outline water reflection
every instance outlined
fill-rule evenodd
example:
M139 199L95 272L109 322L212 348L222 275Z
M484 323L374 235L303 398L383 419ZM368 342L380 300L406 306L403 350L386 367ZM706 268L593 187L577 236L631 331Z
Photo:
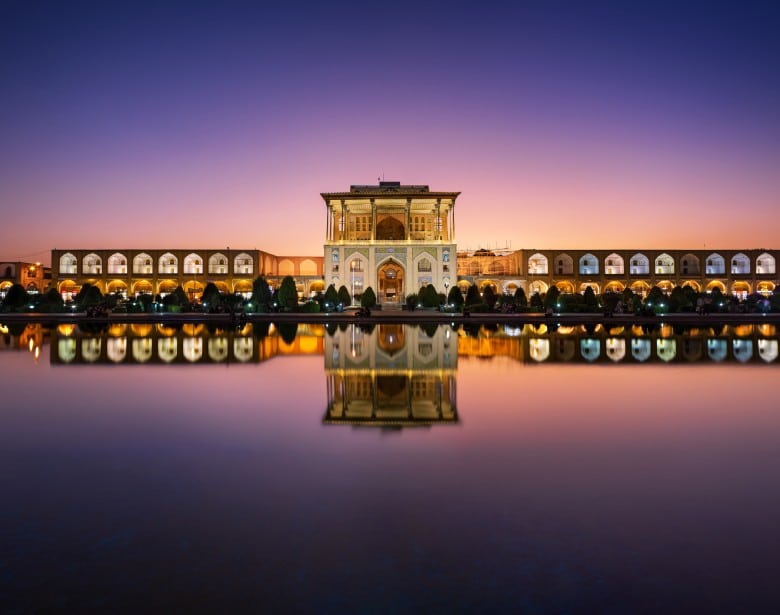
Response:
M375 327L350 326L344 329L338 329L325 339L325 370L327 381L327 409L323 422L327 424L349 424L355 426L376 426L394 428L457 423L456 396L456 374L458 350L457 336L450 327L421 328L396 324L381 324Z

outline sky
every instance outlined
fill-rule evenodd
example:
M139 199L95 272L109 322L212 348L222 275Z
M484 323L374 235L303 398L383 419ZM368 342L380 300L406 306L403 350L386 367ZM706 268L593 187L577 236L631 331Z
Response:
M57 2L5 0L0 5L0 259L48 262L52 248L256 248L280 255L321 255L325 236L325 206L320 194L387 179L461 193L455 208L458 248L681 249L780 248L778 201L780 181L780 3L592 2L320 2Z

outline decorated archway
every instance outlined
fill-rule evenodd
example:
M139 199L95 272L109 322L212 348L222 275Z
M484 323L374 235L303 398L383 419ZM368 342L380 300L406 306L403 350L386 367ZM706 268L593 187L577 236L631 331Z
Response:
M144 280L139 280L134 283L132 289L133 295L137 296L140 294L153 294L153 287L150 281Z
M570 281L558 281L555 285L562 294L574 294L575 290L574 284Z
M201 298L204 288L200 282L191 280L184 283L183 288L186 294L189 301L197 301Z
M390 216L377 223L376 230L376 240L387 240L396 241L405 239L405 228L403 223L394 217Z
M378 298L381 303L399 303L403 301L404 297L404 267L392 258L380 265L377 272L377 277L379 288Z
M625 288L624 284L618 281L612 281L606 284L604 288L604 292L622 293Z
M722 282L717 280L713 280L707 284L706 288L706 292L710 293L717 288L721 293L726 294L726 285Z
M75 281L69 279L61 281L58 286L58 290L62 297L64 301L68 301L73 299L78 293L80 289L80 285L77 285Z
M732 284L731 290L732 294L741 300L744 300L751 291L751 286L748 282L742 281L737 281Z

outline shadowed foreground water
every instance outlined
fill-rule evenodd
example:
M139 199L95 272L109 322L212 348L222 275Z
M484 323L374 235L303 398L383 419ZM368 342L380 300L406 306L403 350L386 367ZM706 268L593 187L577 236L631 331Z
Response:
M700 361L666 361L667 339L677 339L680 354L688 337L649 335L654 357L646 362L587 361L595 338L606 355L608 333L560 335L461 331L397 326L392 329L299 329L297 338L284 338L273 329L253 338L251 360L239 361L248 343L226 335L230 349L222 361L163 360L171 346L197 348L196 331L158 333L149 363L131 361L134 337L125 331L127 353L118 361L104 358L121 334L53 331L32 344L9 341L0 356L3 390L0 430L0 601L4 609L125 610L193 609L198 610L398 611L523 610L530 612L772 612L777 603L776 562L780 549L780 414L776 404L777 361L759 360L759 341L777 340L773 332L717 332L727 343L729 360L712 361L705 333ZM555 360L566 339L576 339L579 359ZM49 354L73 346L62 339L78 339L70 363ZM751 340L752 360L742 362L740 352L743 340ZM538 360L539 339L548 339L549 360ZM200 343L205 358L217 330Z

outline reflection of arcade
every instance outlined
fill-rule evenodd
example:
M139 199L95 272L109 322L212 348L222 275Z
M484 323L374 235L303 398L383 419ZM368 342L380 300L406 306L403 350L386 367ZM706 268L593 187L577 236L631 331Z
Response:
M322 353L323 327L316 325L292 325L292 330L287 330L289 324L282 325L278 328L273 325L251 324L235 328L209 327L201 323L188 323L176 327L159 324L116 324L94 331L71 324L61 324L56 329L50 360L54 364L153 364L258 363L280 355L300 354L315 355Z
M457 339L450 327L431 327L426 329L400 324L385 324L367 328L352 325L325 338L325 364L327 383L328 406L323 422L327 424L347 424L358 426L402 427L457 423L456 395Z

